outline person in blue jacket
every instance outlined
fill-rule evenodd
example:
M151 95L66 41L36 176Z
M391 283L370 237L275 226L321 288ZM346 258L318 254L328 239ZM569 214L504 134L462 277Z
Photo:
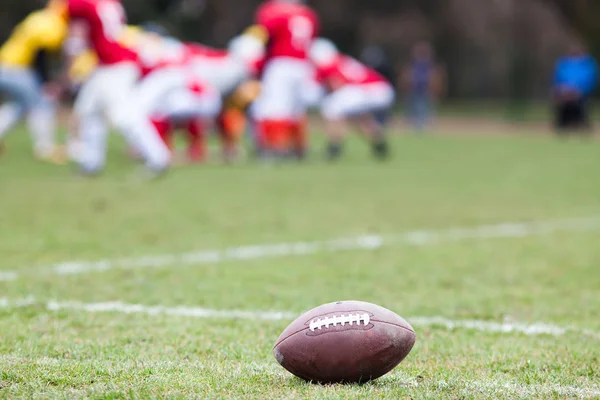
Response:
M598 67L594 58L580 45L572 45L567 54L559 59L556 63L553 86L553 97L555 108L555 127L560 134L576 130L591 132L591 125L588 113L588 102L597 85L598 79Z

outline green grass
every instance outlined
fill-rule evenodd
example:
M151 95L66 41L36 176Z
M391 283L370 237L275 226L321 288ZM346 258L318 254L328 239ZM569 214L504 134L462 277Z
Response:
M155 269L133 268L64 276L52 274L51 264L75 260L120 259L254 244L322 240L371 233L390 235L416 230L475 226L513 221L540 221L600 215L600 142L561 142L548 137L394 137L394 159L386 164L374 162L360 141L351 141L346 159L338 165L328 165L315 157L306 165L289 165L271 168L256 164L183 168L156 182L138 182L131 178L136 169L124 156L118 139L113 145L106 175L90 181L77 176L70 167L48 166L32 161L25 131L9 137L7 154L0 161L0 271L18 271L19 279L0 283L0 298L12 304L0 309L0 398L181 398L332 399L413 398L499 399L600 397L600 316L600 231L565 231L515 238L483 238L416 246L399 243L371 251L362 250L191 265L171 265ZM280 368L270 353L274 341L290 321L240 320L73 310L49 311L44 305L49 301L96 303L113 301L150 306L301 312L326 302L350 298L373 302L394 310L406 318L439 316L454 320L540 322L574 328L563 336L498 333L461 328L451 330L439 325L415 325L419 341L407 359L391 375L361 386L321 386L303 383ZM16 307L13 302L34 297L33 303Z

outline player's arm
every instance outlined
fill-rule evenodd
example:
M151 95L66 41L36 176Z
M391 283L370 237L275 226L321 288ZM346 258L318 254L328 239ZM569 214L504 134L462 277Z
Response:
M51 52L56 52L61 49L68 33L68 26L66 20L61 19L54 16L48 16L38 22L36 35L41 47Z
M46 94L54 98L59 97L63 91L64 87L61 79L53 79L50 72L51 66L51 56L61 48L66 38L68 29L66 20L59 18L48 10L45 13L41 14L30 24L32 31L32 36L37 44L38 50L35 57L33 67L41 80Z
M244 30L242 35L251 37L257 40L266 45L269 40L269 32L264 26L256 24L251 26Z

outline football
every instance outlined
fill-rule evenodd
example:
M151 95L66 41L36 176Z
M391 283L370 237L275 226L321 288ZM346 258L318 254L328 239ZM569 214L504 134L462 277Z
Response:
M306 312L289 325L276 341L273 351L276 359L286 370L305 380L317 383L361 383L376 379L391 371L409 354L416 340L415 330L405 320L393 312L377 305L358 301L341 301L323 305Z

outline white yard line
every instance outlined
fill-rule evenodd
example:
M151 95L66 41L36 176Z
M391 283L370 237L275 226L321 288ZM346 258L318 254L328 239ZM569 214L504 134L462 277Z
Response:
M410 323L416 326L434 326L443 327L449 330L461 329L474 330L493 333L521 333L527 335L541 335L562 336L572 329L545 323L534 323L530 324L515 322L499 322L480 320L455 320L442 317L415 317L410 320ZM594 332L588 332L592 337Z
M267 320L276 321L290 321L297 317L300 313L284 311L228 310L184 306L170 307L160 305L152 306L125 303L120 301L110 302L88 303L73 301L59 301L37 302L31 298L13 301L6 299L0 298L0 308L11 309L25 307L38 304L50 311L81 311L91 313L110 313L160 315L204 319L249 320L263 321ZM414 317L406 319L413 325L419 327L441 327L448 330L463 329L490 333L509 334L516 333L534 336L544 335L553 336L562 336L570 332L580 334L600 341L600 333L593 330L545 323L499 322L483 320L462 320L452 319L436 316L430 317Z
M61 302L51 301L46 304L47 309L53 311L69 310L84 311L92 313L107 312L130 314L164 315L194 318L217 319L223 319L234 320L238 319L251 320L286 320L295 318L295 314L287 312L254 311L232 310L221 310L193 307L178 307L148 306L118 302L92 303L68 302Z
M500 380L477 380L475 381L465 381L451 382L452 387L451 392L455 388L464 395L470 397L472 396L477 397L476 393L480 393L484 395L488 395L518 396L518 398L545 397L555 395L564 398L577 398L586 399L600 397L600 387L596 386L569 386L557 384L529 384ZM442 382L438 382L436 386L443 388L448 387L450 383Z
M499 238L517 238L547 234L564 231L600 231L600 217L590 217L588 218L534 222L512 223L434 230L424 230L407 232L399 235L386 236L367 234L349 238L343 238L321 241L269 244L234 247L218 250L206 250L184 253L149 256L135 258L107 259L95 261L68 261L45 267L53 274L68 275L107 271L114 269L139 269L162 268L169 266L179 266L222 263L222 262L252 260L275 257L284 257L316 254L320 253L378 249L386 245L402 244L409 245L430 245L454 241Z
M0 271L0 282L5 282L17 280L19 278L19 274L15 271Z
M419 246L424 246L457 241L502 238L517 238L542 235L558 232L596 231L600 230L600 217L534 222L510 223L435 230L424 230L412 231L397 235L384 235L365 234L354 237L321 241L284 243L242 246L219 249L131 258L109 259L94 261L67 261L36 269L36 273L56 275L72 275L107 271L115 269L147 269L221 263L231 261L243 261L277 257L286 257L336 252L363 250L375 250L387 245L395 245L399 244ZM14 281L30 274L13 271L0 271L0 282Z
M248 377L254 375L267 375L284 379L292 378L291 375L275 363L256 363L230 362L226 361L212 362L189 361L184 359L159 361L153 360L130 360L74 359L41 357L37 358L6 354L1 354L0 359L0 365L11 366L17 365L38 366L56 368L69 368L82 365L114 372L136 370L146 370L151 367L156 375L167 376L174 368L178 374L184 368L209 371L228 377ZM596 385L583 385L577 386L552 383L528 384L502 379L470 380L462 380L418 381L416 377L407 374L399 369L380 379L380 385L401 386L412 391L432 386L439 390L446 390L455 395L460 394L471 397L478 393L487 396L499 396L517 398L545 397L555 395L561 397L586 399L600 397L600 387Z

